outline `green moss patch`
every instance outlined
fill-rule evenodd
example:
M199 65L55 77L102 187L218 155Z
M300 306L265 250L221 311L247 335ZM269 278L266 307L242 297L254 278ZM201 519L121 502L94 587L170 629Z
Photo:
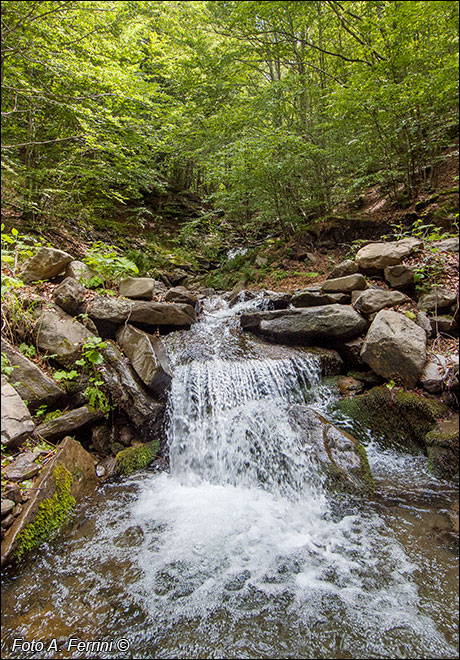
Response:
M402 390L390 390L384 386L372 388L368 393L343 399L337 405L339 409L354 421L354 433L358 438L370 430L375 438L382 441L386 444L414 452L419 452L425 445L424 438L439 418L447 415L449 409L442 402L426 398L416 393Z
M16 559L21 560L23 556L38 546L43 542L55 531L61 526L72 509L75 505L75 500L71 493L71 488L73 480L71 473L64 466L60 465L54 469L54 475L56 484L55 491L53 496L42 501L39 505L37 514L33 522L27 524L22 531L18 534L17 541Z
M159 441L154 441L150 443L126 448L119 452L116 456L115 473L122 475L128 475L135 471L144 469L150 464L157 454L159 449Z
M425 440L430 467L435 474L440 477L449 479L458 474L459 464L459 438L458 415L456 415L451 419L440 422L425 436Z

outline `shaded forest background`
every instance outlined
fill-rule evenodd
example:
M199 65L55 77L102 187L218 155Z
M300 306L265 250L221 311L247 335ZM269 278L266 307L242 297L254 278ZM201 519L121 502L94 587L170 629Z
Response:
M418 192L435 190L440 166L458 142L458 2L446 1L329 1L293 2L17 1L2 3L2 171L4 205L23 219L28 229L40 233L45 226L65 225L84 234L88 227L159 239L163 233L181 247L213 259L229 240L255 241L272 236L291 236L327 220L342 203L359 210L362 192L377 184L381 195L403 208Z

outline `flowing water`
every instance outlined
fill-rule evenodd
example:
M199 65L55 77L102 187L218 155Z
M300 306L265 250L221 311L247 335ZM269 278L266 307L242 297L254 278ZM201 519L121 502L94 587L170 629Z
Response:
M91 501L80 506L64 534L43 547L19 574L7 573L4 586L3 657L148 658L449 658L457 656L457 559L448 514L454 495L454 485L435 480L428 472L425 459L383 450L370 438L368 453L377 484L377 494L371 499L353 497L333 498L326 493L315 459L289 413L293 404L324 410L332 393L321 382L318 358L300 350L269 346L239 333L237 315L242 309L263 304L262 298L230 309L221 298L208 300L200 321L189 331L171 334L166 341L175 368L170 399L168 438L170 458L170 473L149 471L106 484ZM67 650L71 639L113 642L112 648ZM14 638L43 641L45 651L12 651ZM59 651L47 650L52 639L58 640ZM118 647L121 639L130 648Z

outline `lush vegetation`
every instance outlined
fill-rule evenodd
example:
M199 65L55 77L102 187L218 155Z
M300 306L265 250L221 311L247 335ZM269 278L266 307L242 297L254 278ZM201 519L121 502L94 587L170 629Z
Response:
M451 1L293 1L129 2L56 0L52 1L10 0L2 4L2 163L7 199L38 231L44 219L62 221L77 228L83 223L105 226L116 217L135 232L158 219L152 200L167 190L197 194L207 204L184 221L179 241L190 250L213 240L219 246L219 233L233 231L258 239L271 234L286 235L328 215L340 199L358 200L362 187L383 183L389 197L400 201L421 185L428 189L434 184L439 160L457 133L458 61L458 3Z

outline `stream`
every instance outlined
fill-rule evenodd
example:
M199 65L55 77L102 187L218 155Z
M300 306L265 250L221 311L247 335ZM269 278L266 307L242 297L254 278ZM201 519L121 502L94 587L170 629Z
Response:
M63 533L48 543L16 573L12 568L5 572L3 587L3 658L457 658L458 554L448 514L457 492L454 484L435 479L429 472L426 458L384 449L369 436L367 451L377 490L373 497L330 496L318 469L289 413L294 404L326 414L335 395L332 386L321 380L319 358L304 350L266 344L239 331L238 314L264 305L263 297L231 307L218 295L206 300L199 321L189 331L175 332L164 339L174 367L168 414L169 473L149 470L104 484L91 500L79 505ZM113 644L96 650L68 648L69 638L87 641L113 640ZM43 641L45 650L12 650L14 638ZM47 649L54 638L60 649Z

